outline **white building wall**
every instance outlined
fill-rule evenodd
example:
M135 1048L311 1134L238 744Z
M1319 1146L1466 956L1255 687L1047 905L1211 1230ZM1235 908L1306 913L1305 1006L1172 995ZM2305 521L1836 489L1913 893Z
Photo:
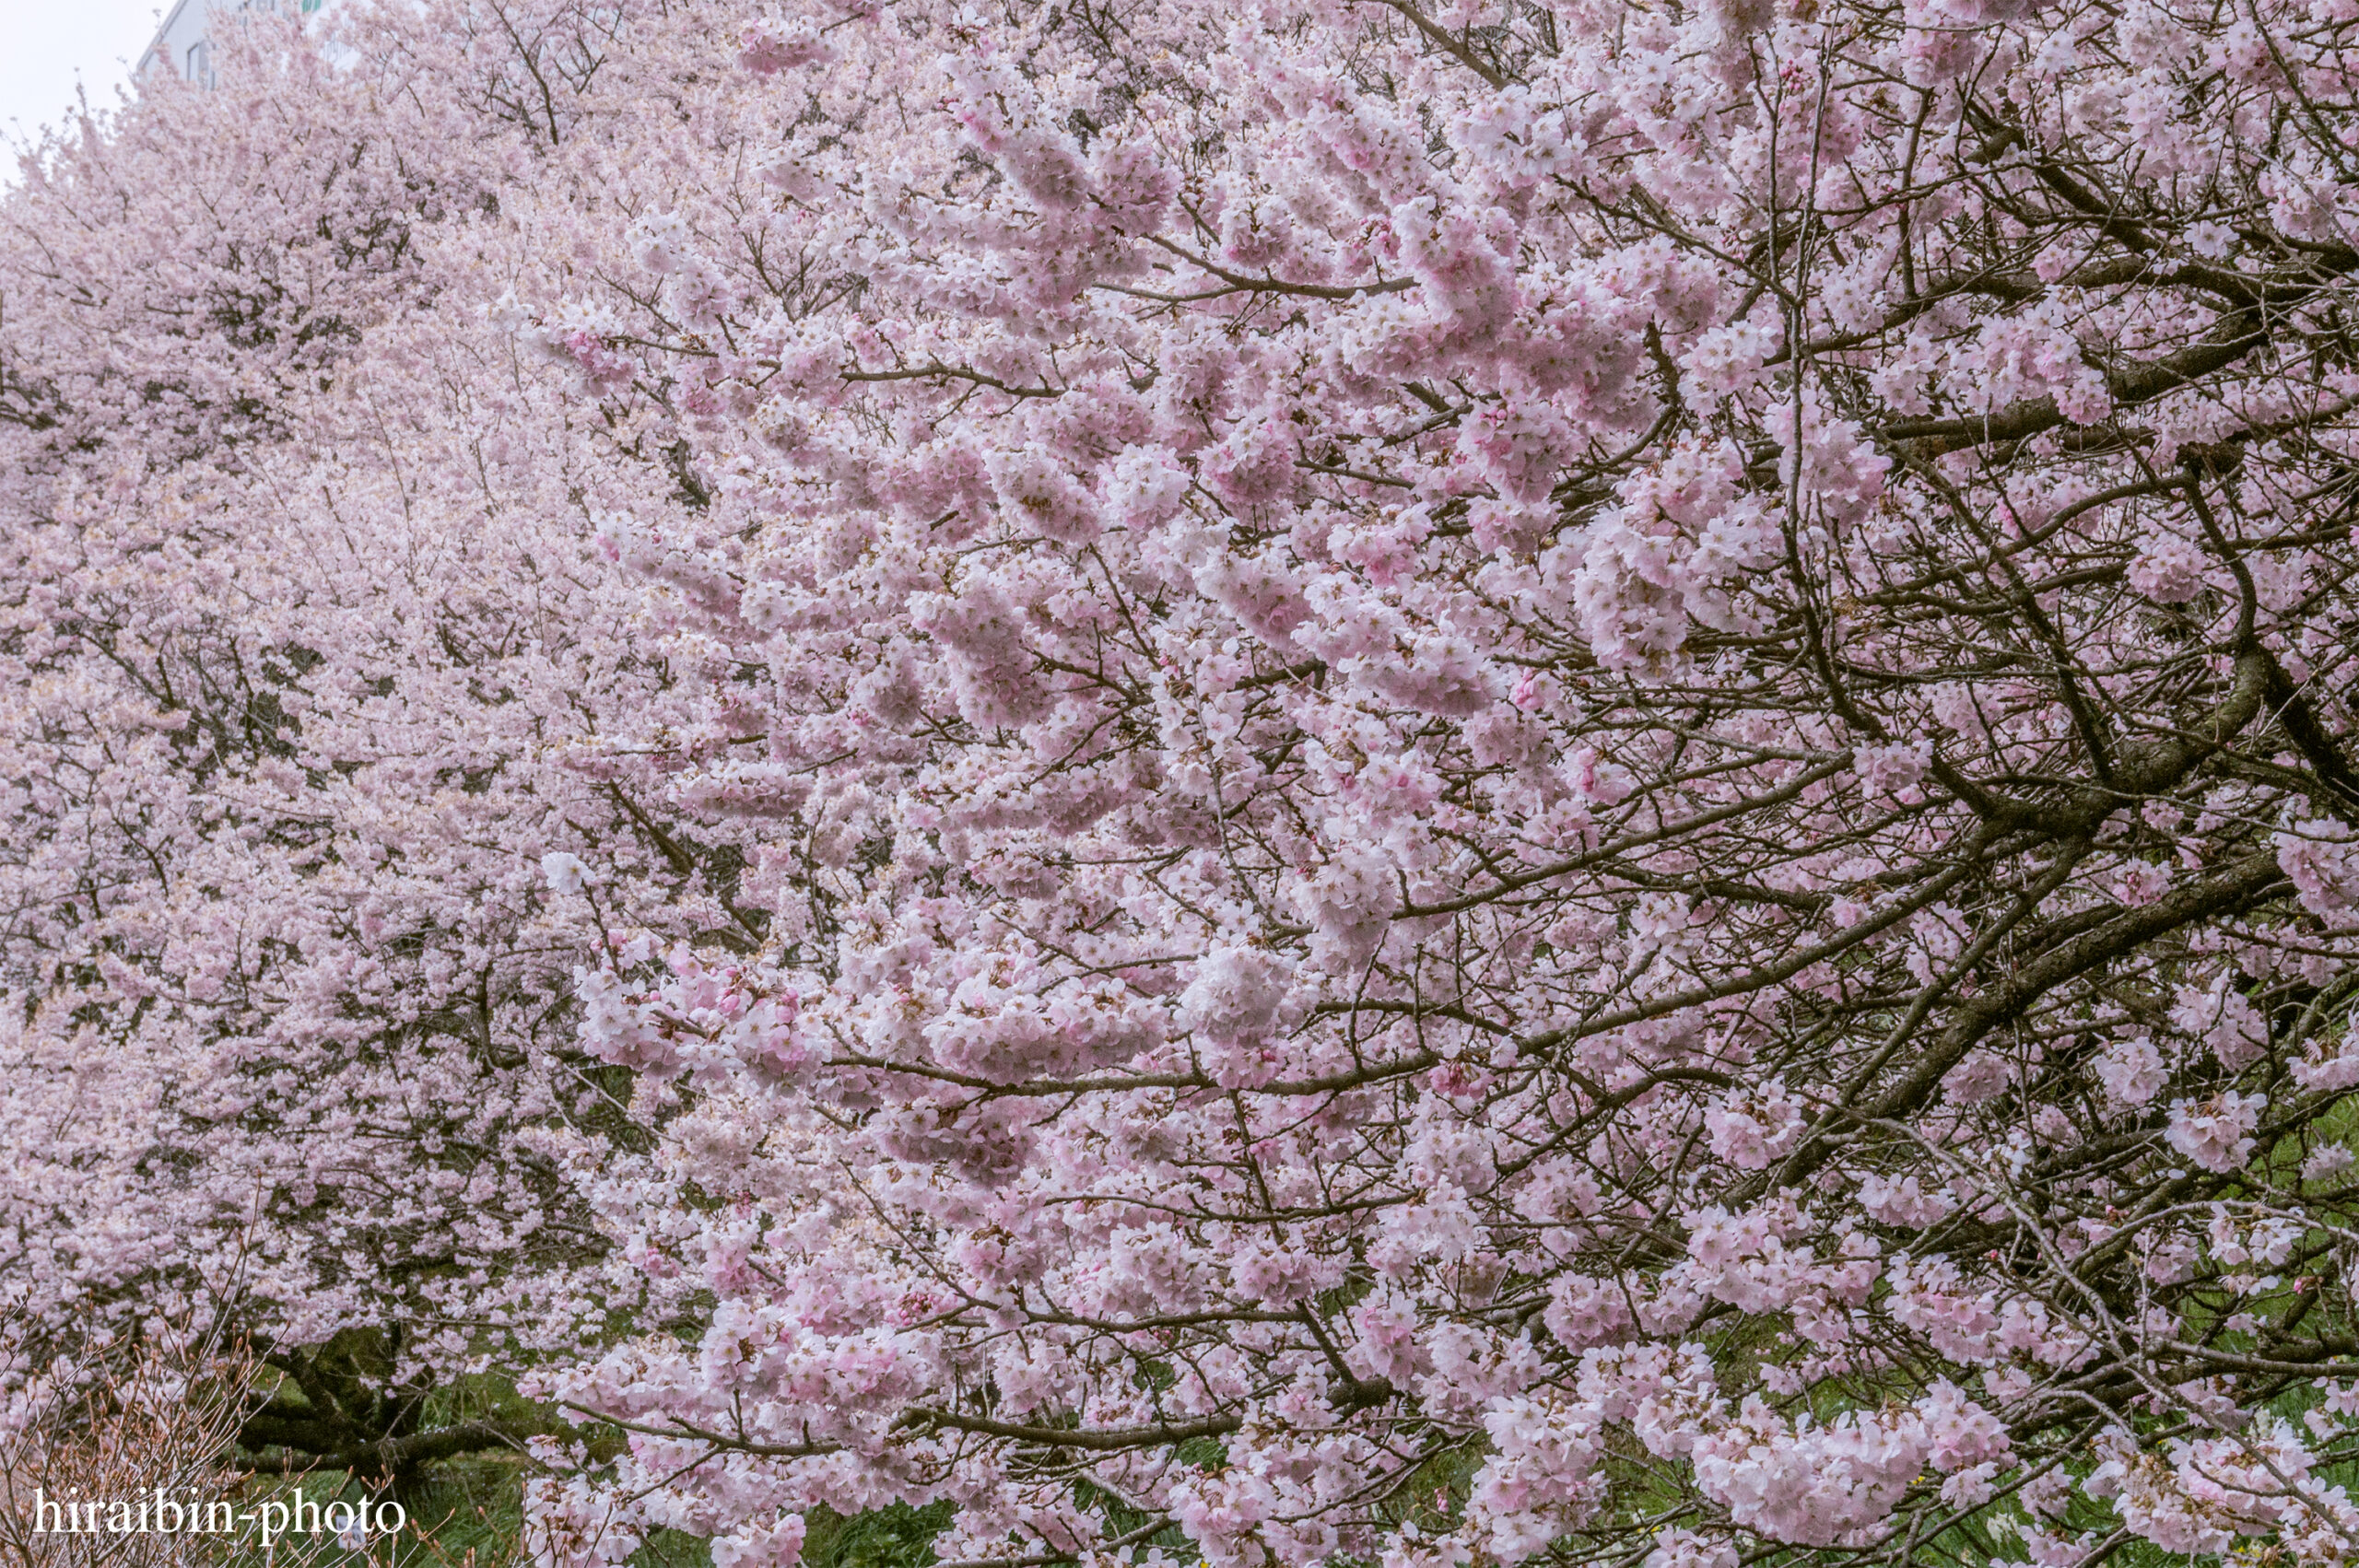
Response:
M142 77L163 71L200 85L213 84L212 40L245 12L275 14L284 6L308 16L319 10L323 0L176 0L141 61L136 74Z

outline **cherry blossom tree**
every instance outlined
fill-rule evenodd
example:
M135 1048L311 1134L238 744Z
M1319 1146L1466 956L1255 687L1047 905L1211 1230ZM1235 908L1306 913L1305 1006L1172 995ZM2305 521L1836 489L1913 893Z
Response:
M521 1441L533 1424L513 1412L443 1417L452 1379L597 1342L636 1302L604 1269L616 1235L584 1202L569 1169L642 1136L624 1077L577 1048L569 974L617 928L748 947L728 841L675 836L642 808L646 768L568 759L650 703L673 677L631 632L639 591L602 569L597 520L686 505L675 462L628 427L575 420L564 380L520 356L500 300L559 264L541 241L615 149L551 143L548 120L506 113L505 77L603 46L579 8L555 7L502 55L462 15L348 11L340 64L287 26L221 40L217 91L159 87L109 123L49 145L0 207L0 487L7 579L0 599L0 970L9 992L0 1028L0 1271L30 1316L38 1357L187 1327L250 1340L277 1376L241 1433L250 1459L346 1469L408 1490L437 1458ZM669 117L642 79L624 74L608 135L625 145ZM687 70L694 55L649 46L655 69Z
M955 7L911 4L732 15L741 90L787 115L761 143L683 114L671 194L633 213L633 258L523 301L519 341L575 372L585 417L659 406L707 506L608 525L684 676L604 755L664 766L663 811L750 835L740 896L766 917L760 950L726 958L643 939L581 974L589 1048L637 1076L659 1135L594 1182L651 1294L705 1327L637 1339L536 1387L631 1433L625 1457L535 1488L545 1559L612 1562L657 1524L712 1536L717 1564L792 1562L811 1508L950 1503L942 1558L972 1568L1116 1563L1709 1566L1797 1554L1894 1564L1926 1552L2090 1565L2125 1549L2341 1563L2353 1550L2353 1016L2359 975L2351 276L2359 267L2359 13L2333 2L1829 0L1290 0Z

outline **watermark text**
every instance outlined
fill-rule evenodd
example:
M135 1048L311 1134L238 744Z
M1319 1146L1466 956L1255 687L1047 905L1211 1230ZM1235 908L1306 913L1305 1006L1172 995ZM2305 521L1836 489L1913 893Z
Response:
M408 1523L405 1508L394 1501L308 1500L299 1487L290 1497L266 1499L241 1508L227 1499L201 1497L195 1489L155 1488L151 1493L130 1498L85 1498L75 1491L55 1499L37 1488L31 1500L34 1535L134 1536L202 1536L253 1534L265 1548L285 1537L333 1535L346 1549L357 1549L370 1538L393 1536Z

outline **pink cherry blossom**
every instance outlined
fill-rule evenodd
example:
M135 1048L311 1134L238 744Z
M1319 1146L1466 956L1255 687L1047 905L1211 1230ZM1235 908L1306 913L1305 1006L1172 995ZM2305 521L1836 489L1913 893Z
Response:
M2205 1170L2223 1172L2236 1168L2249 1159L2256 1144L2252 1135L2265 1100L2259 1095L2242 1095L2231 1090L2201 1102L2181 1099L2172 1101L2166 1137L2170 1146Z

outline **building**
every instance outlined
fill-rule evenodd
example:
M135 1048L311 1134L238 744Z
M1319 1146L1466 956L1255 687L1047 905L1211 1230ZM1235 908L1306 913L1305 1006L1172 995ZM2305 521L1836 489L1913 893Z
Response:
M243 13L277 14L282 5L296 6L306 16L319 10L324 0L175 0L134 75L143 78L164 71L202 86L213 85L213 38L219 28Z

